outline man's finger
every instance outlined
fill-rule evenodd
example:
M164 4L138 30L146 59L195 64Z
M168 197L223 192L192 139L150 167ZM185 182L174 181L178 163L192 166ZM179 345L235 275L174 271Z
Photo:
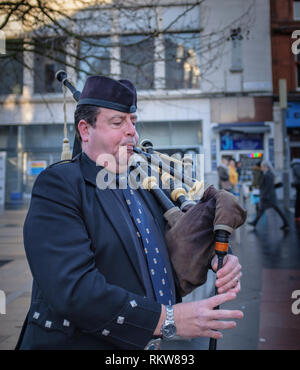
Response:
M236 277L240 278L242 276L241 269L241 265L237 264L239 265L233 267L229 272L221 277L217 277L216 284L219 286L224 285L232 280Z
M213 271L215 271L216 273L218 266L218 258L215 256L213 260L212 267ZM223 264L222 266L224 266L224 265L227 261L228 259L228 255L224 255L226 256L223 259Z
M229 293L225 293L214 296L207 299L207 302L210 307L213 308L222 304L228 301L230 301L236 298L236 294L231 292Z
M237 286L231 289L227 290L227 292L232 292L236 294L238 294L241 290L241 284L239 283L238 282Z
M212 320L214 321L210 321L208 324L211 329L216 330L232 329L236 327L236 322L234 321L230 321Z
M223 338L223 334L221 332L212 330L208 330L203 333L203 336L208 337L215 339L219 339Z
M241 270L241 266L238 262L238 260L236 256L233 256L231 255L227 262L222 264L224 265L222 267L217 273L217 278L221 278L229 274L234 270L236 271L240 271Z
M211 311L211 315L210 316L211 320L217 320L234 319L242 319L244 316L242 311L238 310L228 310L218 309L220 310L215 310Z
M236 275L234 271L233 273L221 279L217 279L216 283L216 287L218 287L218 293L224 293L229 290L236 287L240 281L242 274L241 272L237 272L237 274Z

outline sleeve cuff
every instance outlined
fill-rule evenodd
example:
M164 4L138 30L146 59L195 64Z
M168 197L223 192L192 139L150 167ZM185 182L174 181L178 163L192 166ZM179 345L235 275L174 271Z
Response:
M95 331L89 332L89 334L93 334L100 338L106 337L108 341L113 342L121 349L144 349L147 344L153 337L153 333L159 320L161 313L161 304L148 299L148 298L130 294L126 303L118 314L109 322L104 326Z

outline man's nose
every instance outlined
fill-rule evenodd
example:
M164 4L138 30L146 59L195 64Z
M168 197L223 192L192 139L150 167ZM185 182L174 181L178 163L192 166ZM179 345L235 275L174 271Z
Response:
M135 136L136 134L136 130L135 126L131 120L129 117L126 121L125 131L126 129L126 135L131 136Z

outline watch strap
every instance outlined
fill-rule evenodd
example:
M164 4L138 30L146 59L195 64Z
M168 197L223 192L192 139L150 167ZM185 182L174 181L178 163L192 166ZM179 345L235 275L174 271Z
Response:
M168 321L168 323L172 323L173 325L175 323L174 318L174 311L172 306L171 305L167 305L166 308L166 314L165 325Z

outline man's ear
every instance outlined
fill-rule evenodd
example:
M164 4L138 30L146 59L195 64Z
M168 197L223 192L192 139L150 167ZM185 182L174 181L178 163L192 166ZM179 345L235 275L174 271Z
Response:
M78 130L81 137L82 142L88 142L89 137L89 133L90 125L83 119L79 121L78 126Z

